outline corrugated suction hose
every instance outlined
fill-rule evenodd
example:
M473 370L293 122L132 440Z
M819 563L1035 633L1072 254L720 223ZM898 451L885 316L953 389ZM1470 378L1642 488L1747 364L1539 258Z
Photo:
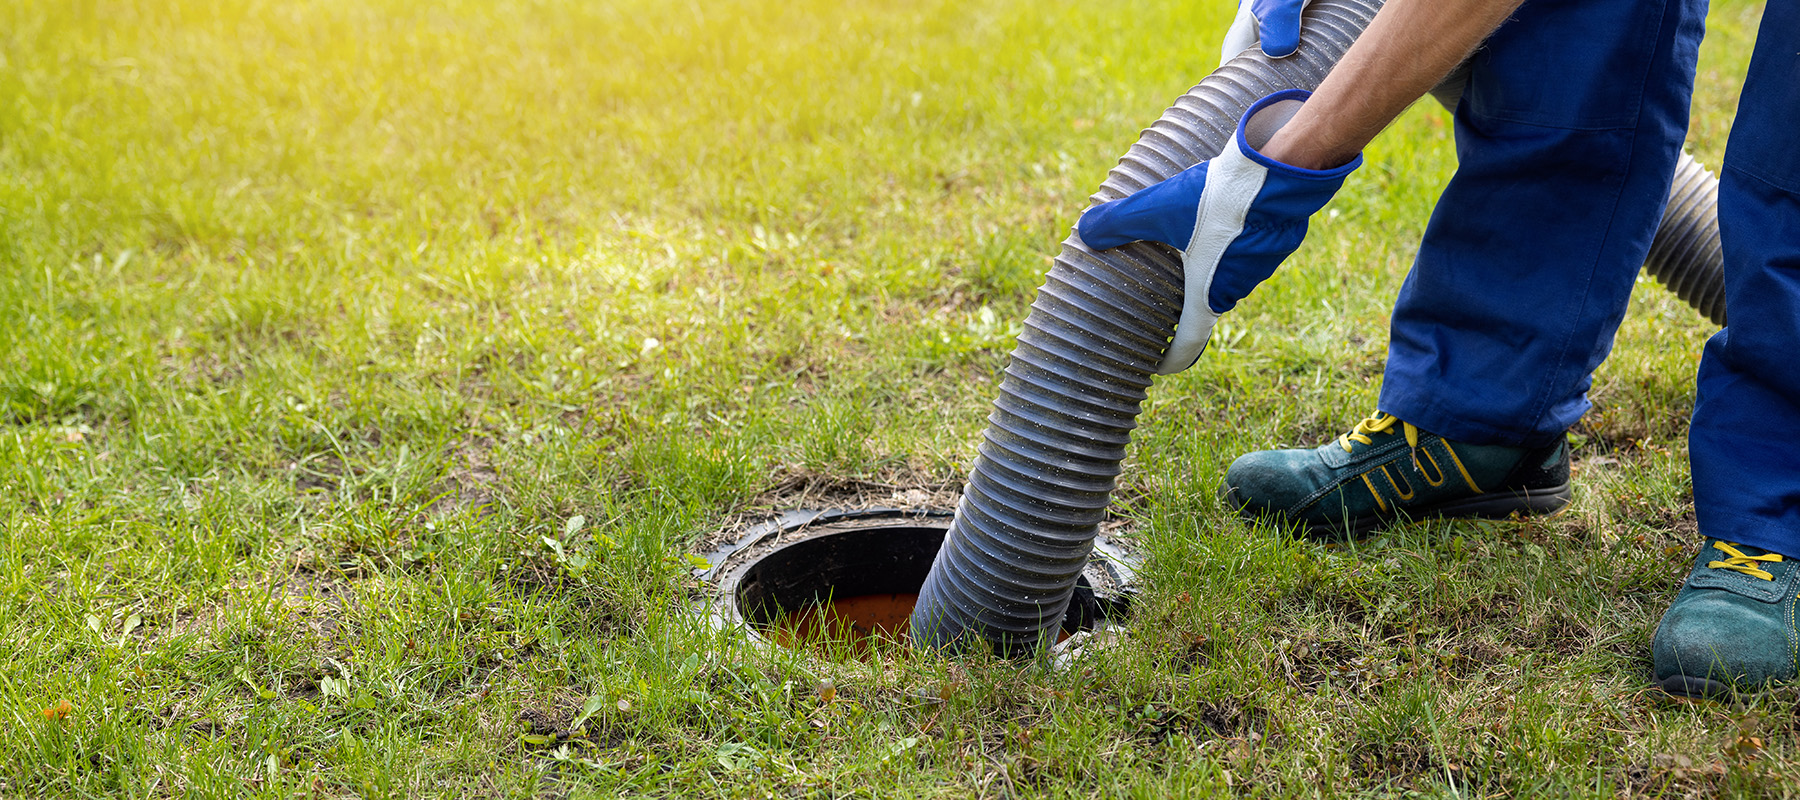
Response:
M957 648L981 642L1005 656L1034 655L1048 644L1061 622L1110 501L1140 407L1181 310L1184 283L1178 251L1146 241L1096 253L1073 234L1064 243L1026 319L1003 380L956 517L923 587L911 621L912 641L923 646ZM1314 89L1374 16L1381 0L1313 0L1305 11L1300 50L1278 61L1253 48L1217 70L1176 101L1135 143L1091 199L1095 204L1127 196L1218 153L1251 103L1271 93L1289 88ZM1717 320L1723 317L1718 261L1715 181L1686 157L1675 181L1675 197L1651 252L1652 273Z
M1669 198L1644 266L1645 271L1715 323L1722 326L1727 323L1721 248L1717 213L1718 180L1705 168L1684 151L1673 176Z

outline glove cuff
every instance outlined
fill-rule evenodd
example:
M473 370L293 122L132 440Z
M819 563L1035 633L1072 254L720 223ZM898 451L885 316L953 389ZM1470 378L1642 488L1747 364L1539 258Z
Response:
M1235 140L1240 152L1246 157L1267 169L1298 179L1325 180L1341 180L1361 165L1363 159L1360 153L1348 163L1327 170L1314 170L1290 165L1263 155L1261 151L1279 130L1287 124L1311 95L1308 90L1288 89L1268 95L1254 103L1241 118L1235 134Z

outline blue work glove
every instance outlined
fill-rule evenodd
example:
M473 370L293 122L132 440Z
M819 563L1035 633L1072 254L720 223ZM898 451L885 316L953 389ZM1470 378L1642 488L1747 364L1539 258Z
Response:
M1301 14L1308 0L1239 0L1238 12L1222 43L1220 64L1222 65L1260 41L1264 53L1272 58L1282 58L1293 54L1298 49Z
M1203 350L1216 320L1273 273L1280 263L1302 243L1310 216L1328 203L1348 174L1363 162L1360 154L1348 164L1328 170L1303 169L1274 161L1257 151L1296 113L1310 92L1287 90L1264 97L1244 114L1233 137L1219 155L1127 197L1090 208L1077 223L1077 233L1091 249L1108 249L1139 240L1156 241L1182 250L1185 283L1184 306L1175 335L1157 372L1168 375L1191 367Z

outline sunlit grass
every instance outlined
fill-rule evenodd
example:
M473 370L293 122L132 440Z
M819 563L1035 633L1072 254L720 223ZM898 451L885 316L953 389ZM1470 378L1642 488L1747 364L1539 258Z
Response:
M1124 646L1067 675L926 658L837 663L751 648L686 616L687 549L715 527L788 501L955 486L968 467L1010 340L1057 243L1135 133L1210 68L1230 3L802 2L26 2L0 5L0 629L0 795L1161 796L1213 790L1298 795L1402 792L1778 794L1796 778L1790 694L1738 707L1674 705L1647 690L1649 633L1694 545L1683 436L1704 321L1653 284L1641 288L1583 426L1576 508L1548 523L1408 526L1352 548L1324 549L1225 519L1212 496L1226 464L1246 449L1321 441L1373 408L1386 341L1387 311L1435 195L1454 167L1446 116L1421 104L1381 137L1298 256L1221 325L1222 341L1196 369L1155 387L1118 497L1149 560L1138 626ZM1693 136L1696 154L1717 165L1757 8L1721 1L1709 33ZM839 695L825 703L811 689L829 676Z

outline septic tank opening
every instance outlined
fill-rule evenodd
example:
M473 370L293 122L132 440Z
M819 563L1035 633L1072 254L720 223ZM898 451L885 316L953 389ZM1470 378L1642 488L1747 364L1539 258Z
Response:
M709 564L699 575L706 580L714 618L724 624L745 627L755 636L788 647L845 646L858 655L881 647L905 644L910 613L952 519L948 512L910 512L893 509L796 511L730 539L707 556ZM1084 572L1062 623L1062 637L1121 621L1127 611L1133 567L1123 550L1102 539Z

